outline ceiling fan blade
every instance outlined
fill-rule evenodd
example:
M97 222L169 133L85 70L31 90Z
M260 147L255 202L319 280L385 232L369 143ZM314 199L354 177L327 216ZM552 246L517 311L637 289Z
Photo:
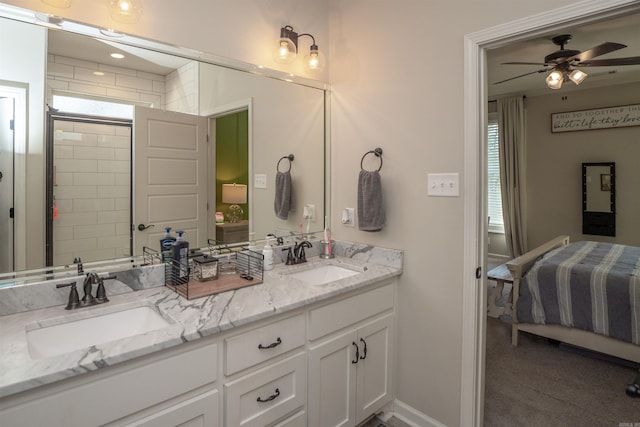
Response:
M599 45L573 56L566 59L566 62L574 61L576 60L580 62L586 61L598 56L618 50L627 47L626 45L618 43L608 42Z
M547 66L548 64L536 62L504 62L503 65L532 65L543 66Z
M636 57L614 58L609 59L590 60L578 63L577 66L611 66L634 65L640 65L640 56Z
M545 68L545 69L538 70L530 72L516 76L500 81L493 83L494 85L503 83L509 81L519 78L529 75L533 74L540 73L548 71L549 70Z

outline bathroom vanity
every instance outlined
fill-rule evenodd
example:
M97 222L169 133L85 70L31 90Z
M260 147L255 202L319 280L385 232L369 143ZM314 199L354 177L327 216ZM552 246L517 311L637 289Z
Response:
M334 260L321 260L315 255L305 264L290 266L279 264L265 275L263 284L189 301L163 286L113 296L102 310L113 312L151 306L166 322L166 326L154 327L144 333L55 355L32 355L26 331L54 325L71 316L90 319L95 313L91 307L81 315L67 312L59 306L3 316L0 337L3 343L0 353L0 424L10 426L68 426L83 425L172 426L193 423L209 426L255 426L356 425L391 402L393 395L392 372L396 283L402 269L402 252L348 244ZM321 284L315 271L323 271L328 264L335 270L351 270L349 277L331 276Z

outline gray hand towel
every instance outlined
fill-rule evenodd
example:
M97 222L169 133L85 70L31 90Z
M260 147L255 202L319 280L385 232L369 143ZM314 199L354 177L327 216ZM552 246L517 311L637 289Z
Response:
M278 171L276 176L275 191L274 210L277 218L284 220L288 218L289 211L293 209L293 196L291 175L289 171L283 172Z
M380 231L385 225L386 218L383 201L381 177L378 171L371 171L361 170L359 175L357 200L358 204L358 226L361 231Z

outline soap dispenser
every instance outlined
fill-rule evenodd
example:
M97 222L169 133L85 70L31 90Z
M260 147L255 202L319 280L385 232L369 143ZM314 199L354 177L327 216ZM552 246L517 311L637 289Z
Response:
M183 239L184 231L177 231L178 236L176 240L173 244L173 275L175 285L187 283L189 278L188 263L188 257L189 243Z
M160 250L161 254L162 262L165 263L170 261L172 257L172 247L177 238L171 236L171 227L165 227L165 234L160 240Z
M273 254L273 250L270 244L270 238L266 236L266 242L262 252L264 258L263 263L263 267L264 271L272 270L273 268L274 263Z

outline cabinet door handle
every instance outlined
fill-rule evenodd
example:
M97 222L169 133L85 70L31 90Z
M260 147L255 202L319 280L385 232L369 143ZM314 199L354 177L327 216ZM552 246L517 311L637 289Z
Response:
M280 394L279 388L276 388L274 394L265 399L263 399L260 397L257 398L257 402L264 403L272 401L277 398Z
M278 337L275 342L272 343L266 346L264 346L261 344L258 345L258 349L262 349L260 350L267 349L271 349L276 347L282 343L282 341L280 337Z
M367 345L366 341L362 338L360 338L360 340L364 345L363 354L364 355L360 356L360 360L362 360L366 359L367 355Z
M356 350L356 352L355 359L350 362L353 364L357 364L360 358L359 348L356 342L352 342L352 345L355 346Z

